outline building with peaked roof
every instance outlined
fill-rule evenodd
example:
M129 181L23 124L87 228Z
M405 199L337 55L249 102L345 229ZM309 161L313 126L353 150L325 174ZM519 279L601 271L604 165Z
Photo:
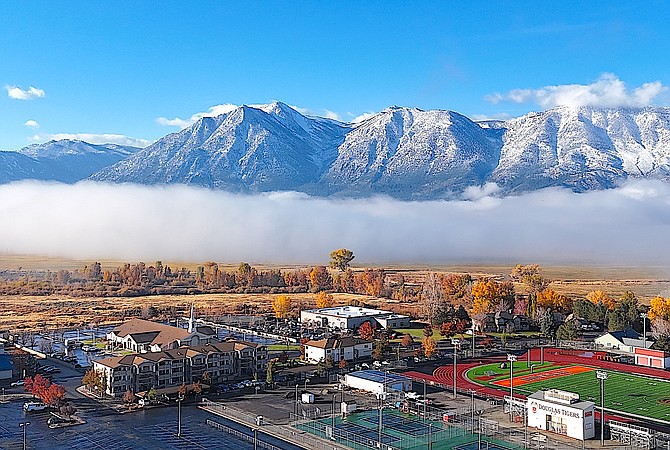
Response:
M639 333L631 328L627 328L627 329L609 332L603 334L595 339L596 344L606 350L618 351L623 353L634 354L636 348L650 349L654 344L654 340L647 336L647 339L641 339Z
M370 358L372 353L372 342L370 341L353 337L345 337L341 338L330 338L319 340L310 340L304 344L305 354L305 361L310 362L317 363L322 360L327 360L330 356L335 364L343 359L350 361L355 361L362 358Z
M378 325L384 328L405 328L410 326L410 317L388 311L352 306L341 306L339 307L333 307L301 311L300 319L303 324L310 323L314 323L321 327L327 327L345 329L355 329L359 327L368 320L373 325Z
M202 381L211 384L263 376L267 367L267 346L243 341L210 342L196 346L183 346L163 351L138 353L124 356L112 357L92 361L93 369L97 372L103 373L106 380L106 394L113 396L121 396L129 390L135 393L147 391L152 388L161 389Z
M196 327L190 322L188 330L160 323L137 318L128 321L110 331L106 337L113 345L140 353L165 351L183 346L198 345L209 343L216 341L216 332L209 326Z

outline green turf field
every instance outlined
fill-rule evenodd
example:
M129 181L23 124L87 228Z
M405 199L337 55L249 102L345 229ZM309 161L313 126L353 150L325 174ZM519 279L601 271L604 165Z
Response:
M605 411L624 413L670 422L670 381L608 370L609 379L605 381ZM600 408L600 382L596 377L596 370L534 382L514 387L514 392L525 395L529 395L539 390L552 388L579 393L582 400L592 401ZM509 391L508 387L496 386L493 382L509 378L509 369L500 369L499 363L476 367L470 370L466 376L474 382L504 391ZM526 363L517 362L514 366L514 378L530 373L526 368ZM567 366L563 365L552 366L550 362L534 372L546 371ZM476 379L487 373L496 372L496 375L487 380Z

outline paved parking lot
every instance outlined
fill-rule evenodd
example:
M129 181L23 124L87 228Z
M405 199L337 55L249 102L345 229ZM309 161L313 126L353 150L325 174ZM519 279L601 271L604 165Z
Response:
M129 450L139 448L144 450L175 449L195 450L209 448L219 448L233 450L249 450L253 448L253 443L239 439L205 424L205 420L214 418L219 422L226 422L189 404L182 408L182 436L177 438L177 407L170 407L120 415L108 410L91 410L92 414L85 413L81 416L87 420L87 424L50 430L46 423L49 416L49 412L37 412L25 413L22 409L22 401L15 401L0 405L0 450L22 449L23 429L19 427L19 423L27 421L31 423L26 430L28 449L64 449L86 450L90 449ZM259 439L272 443L283 448L287 448L284 444L270 437L259 434ZM231 423L226 423L231 427L252 435L252 429Z

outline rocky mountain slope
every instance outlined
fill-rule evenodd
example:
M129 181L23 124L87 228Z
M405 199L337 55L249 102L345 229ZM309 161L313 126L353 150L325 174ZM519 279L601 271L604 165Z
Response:
M578 107L562 107L509 120L477 123L452 111L391 107L358 124L347 124L323 118L307 117L279 101L268 105L244 106L217 117L205 117L184 130L167 136L144 149L108 146L93 146L82 142L60 141L27 147L16 153L0 152L0 183L22 178L55 179L72 183L97 171L90 178L101 181L152 184L182 183L243 192L261 192L277 190L295 190L315 195L361 196L383 194L403 199L430 199L457 197L466 187L491 182L497 183L505 194L561 185L577 191L610 188L630 178L670 179L670 108L652 107L634 109Z

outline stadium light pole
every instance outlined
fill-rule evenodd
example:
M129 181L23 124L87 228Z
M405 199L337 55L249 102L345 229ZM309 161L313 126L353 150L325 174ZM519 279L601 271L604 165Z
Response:
M30 422L21 422L20 424L19 422L19 427L23 428L23 450L26 450L27 448L27 433L26 435L27 426L30 425Z
M595 372L598 380L600 380L600 392L601 414L600 418L601 422L601 447L604 446L604 428L605 424L604 413L604 381L608 379L608 373L604 371L599 370Z
M455 338L451 341L454 348L453 363L453 398L456 399L457 397L457 348L460 343L460 340Z
M512 354L508 354L507 359L510 363L510 402L509 406L510 416L510 421L514 420L513 419L513 413L512 409L513 405L513 363L517 360L517 356Z
M295 386L295 396L294 411L295 419L297 422L298 410L298 389L299 385L297 383Z
M643 346L646 350L646 321L648 317L648 314L646 313L641 313L640 316L642 318L643 324Z
M474 360L475 356L475 324L473 319L472 322L472 330L471 328L472 336L472 357Z

